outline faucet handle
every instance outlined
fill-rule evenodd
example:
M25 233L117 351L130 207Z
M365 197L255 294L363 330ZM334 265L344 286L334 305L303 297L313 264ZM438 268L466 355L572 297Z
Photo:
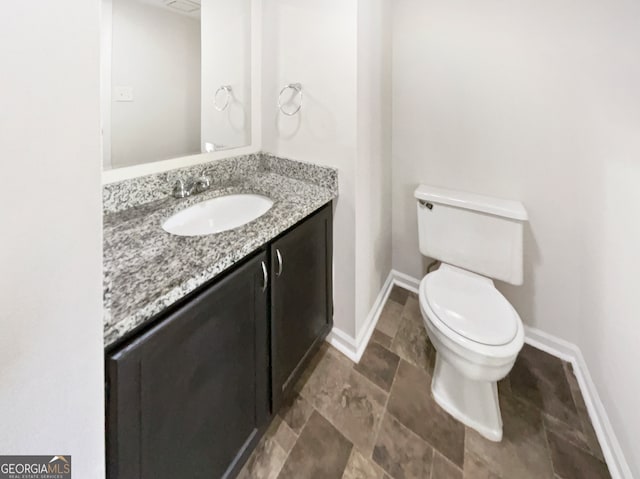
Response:
M200 173L199 177L195 178L192 183L193 187L195 193L201 193L207 190L211 187L211 178L207 174L207 169L205 168Z
M198 179L199 184L204 188L202 189L208 189L211 185L211 178L208 174L208 169L206 168L202 170Z
M191 192L191 189L186 187L184 180L178 179L174 184L172 193L175 198L184 198L190 196Z

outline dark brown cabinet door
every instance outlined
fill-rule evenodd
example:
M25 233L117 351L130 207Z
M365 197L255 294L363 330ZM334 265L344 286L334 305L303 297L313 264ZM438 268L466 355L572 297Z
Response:
M209 479L233 477L250 452L269 418L269 378L267 301L268 289L263 291L263 264L267 264L266 254L262 252L202 292L151 330L107 358L108 392L107 454L109 479Z
M272 302L271 314L272 396L274 412L278 410L283 400L290 392L292 387L317 345L325 338L332 326L332 215L331 204L328 204L280 238L273 242L270 249L272 278L271 298Z

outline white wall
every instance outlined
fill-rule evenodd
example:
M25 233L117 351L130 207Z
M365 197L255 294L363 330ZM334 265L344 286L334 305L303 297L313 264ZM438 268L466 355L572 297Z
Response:
M357 114L356 202L356 291L356 334L361 334L366 327L366 319L391 269L391 41L390 0L359 0L358 5L357 29L358 33Z
M335 167L339 170L340 194L335 211L334 226L334 279L335 325L346 333L355 337L355 174L357 110L357 0L330 0L319 2L312 0L273 0L263 4L263 149L278 155ZM282 85L300 82L304 90L304 105L299 115L290 118L277 113L277 97Z
M5 41L0 42L0 74L3 90L0 101L0 176L3 180L0 190L0 383L0 450L2 454L73 455L73 477L96 479L104 477L104 430L102 320L100 135L99 98L99 2L83 0L34 0L3 4L0 27Z
M415 203L411 193L419 182L522 200L531 215L525 238L525 284L521 287L500 286L526 323L579 345L634 473L640 477L640 449L636 446L640 430L640 414L636 405L640 392L640 377L632 366L638 359L640 301L636 277L640 264L640 227L636 221L640 194L640 27L640 3L621 0L607 2L571 0L563 3L549 1L497 2L398 0L393 3L393 267L418 278L425 270L418 250Z
M163 160L200 152L201 84L201 43L200 20L136 0L113 0L111 71L112 86L111 117L111 167L116 168ZM118 86L133 86L134 101L120 102L116 100Z
M247 145L251 143L251 53L252 0L203 0L202 5L202 104L201 112L202 120L201 150L206 152L205 143L216 144L222 149ZM224 84L232 87L232 98L226 110L221 112L214 108L215 91ZM217 107L223 107L225 103L225 93L220 93L217 98Z
M320 2L309 0L278 0L264 3L263 70L263 146L265 150L283 156L338 168L340 194L335 208L334 229L334 321L336 328L355 340L361 333L368 313L389 272L391 264L390 209L390 67L388 0L331 0ZM288 117L278 113L277 100L280 89L288 83L302 83L305 102L299 115Z

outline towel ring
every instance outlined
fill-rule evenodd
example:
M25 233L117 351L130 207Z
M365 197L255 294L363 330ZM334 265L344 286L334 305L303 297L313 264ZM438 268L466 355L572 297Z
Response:
M224 85L219 87L216 91L214 95L214 99L213 101L215 109L220 112L225 111L229 107L232 95L232 87L229 85ZM225 101L222 106L218 106L217 100L219 95L223 90L225 93Z
M278 97L278 108L284 115L289 116L293 116L297 114L301 109L303 101L303 97L302 86L300 83L293 83L284 86L281 90ZM282 96L284 92L288 90L288 89L292 89L296 91L299 98L299 103L297 107L294 111L286 111L282 102Z

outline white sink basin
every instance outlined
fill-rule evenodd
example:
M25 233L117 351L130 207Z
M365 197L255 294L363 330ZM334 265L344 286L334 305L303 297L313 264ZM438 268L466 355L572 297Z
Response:
M162 226L166 232L180 236L197 236L218 233L239 227L265 214L273 206L273 201L265 196L254 194L237 194L214 198L194 205L177 213L165 221Z

